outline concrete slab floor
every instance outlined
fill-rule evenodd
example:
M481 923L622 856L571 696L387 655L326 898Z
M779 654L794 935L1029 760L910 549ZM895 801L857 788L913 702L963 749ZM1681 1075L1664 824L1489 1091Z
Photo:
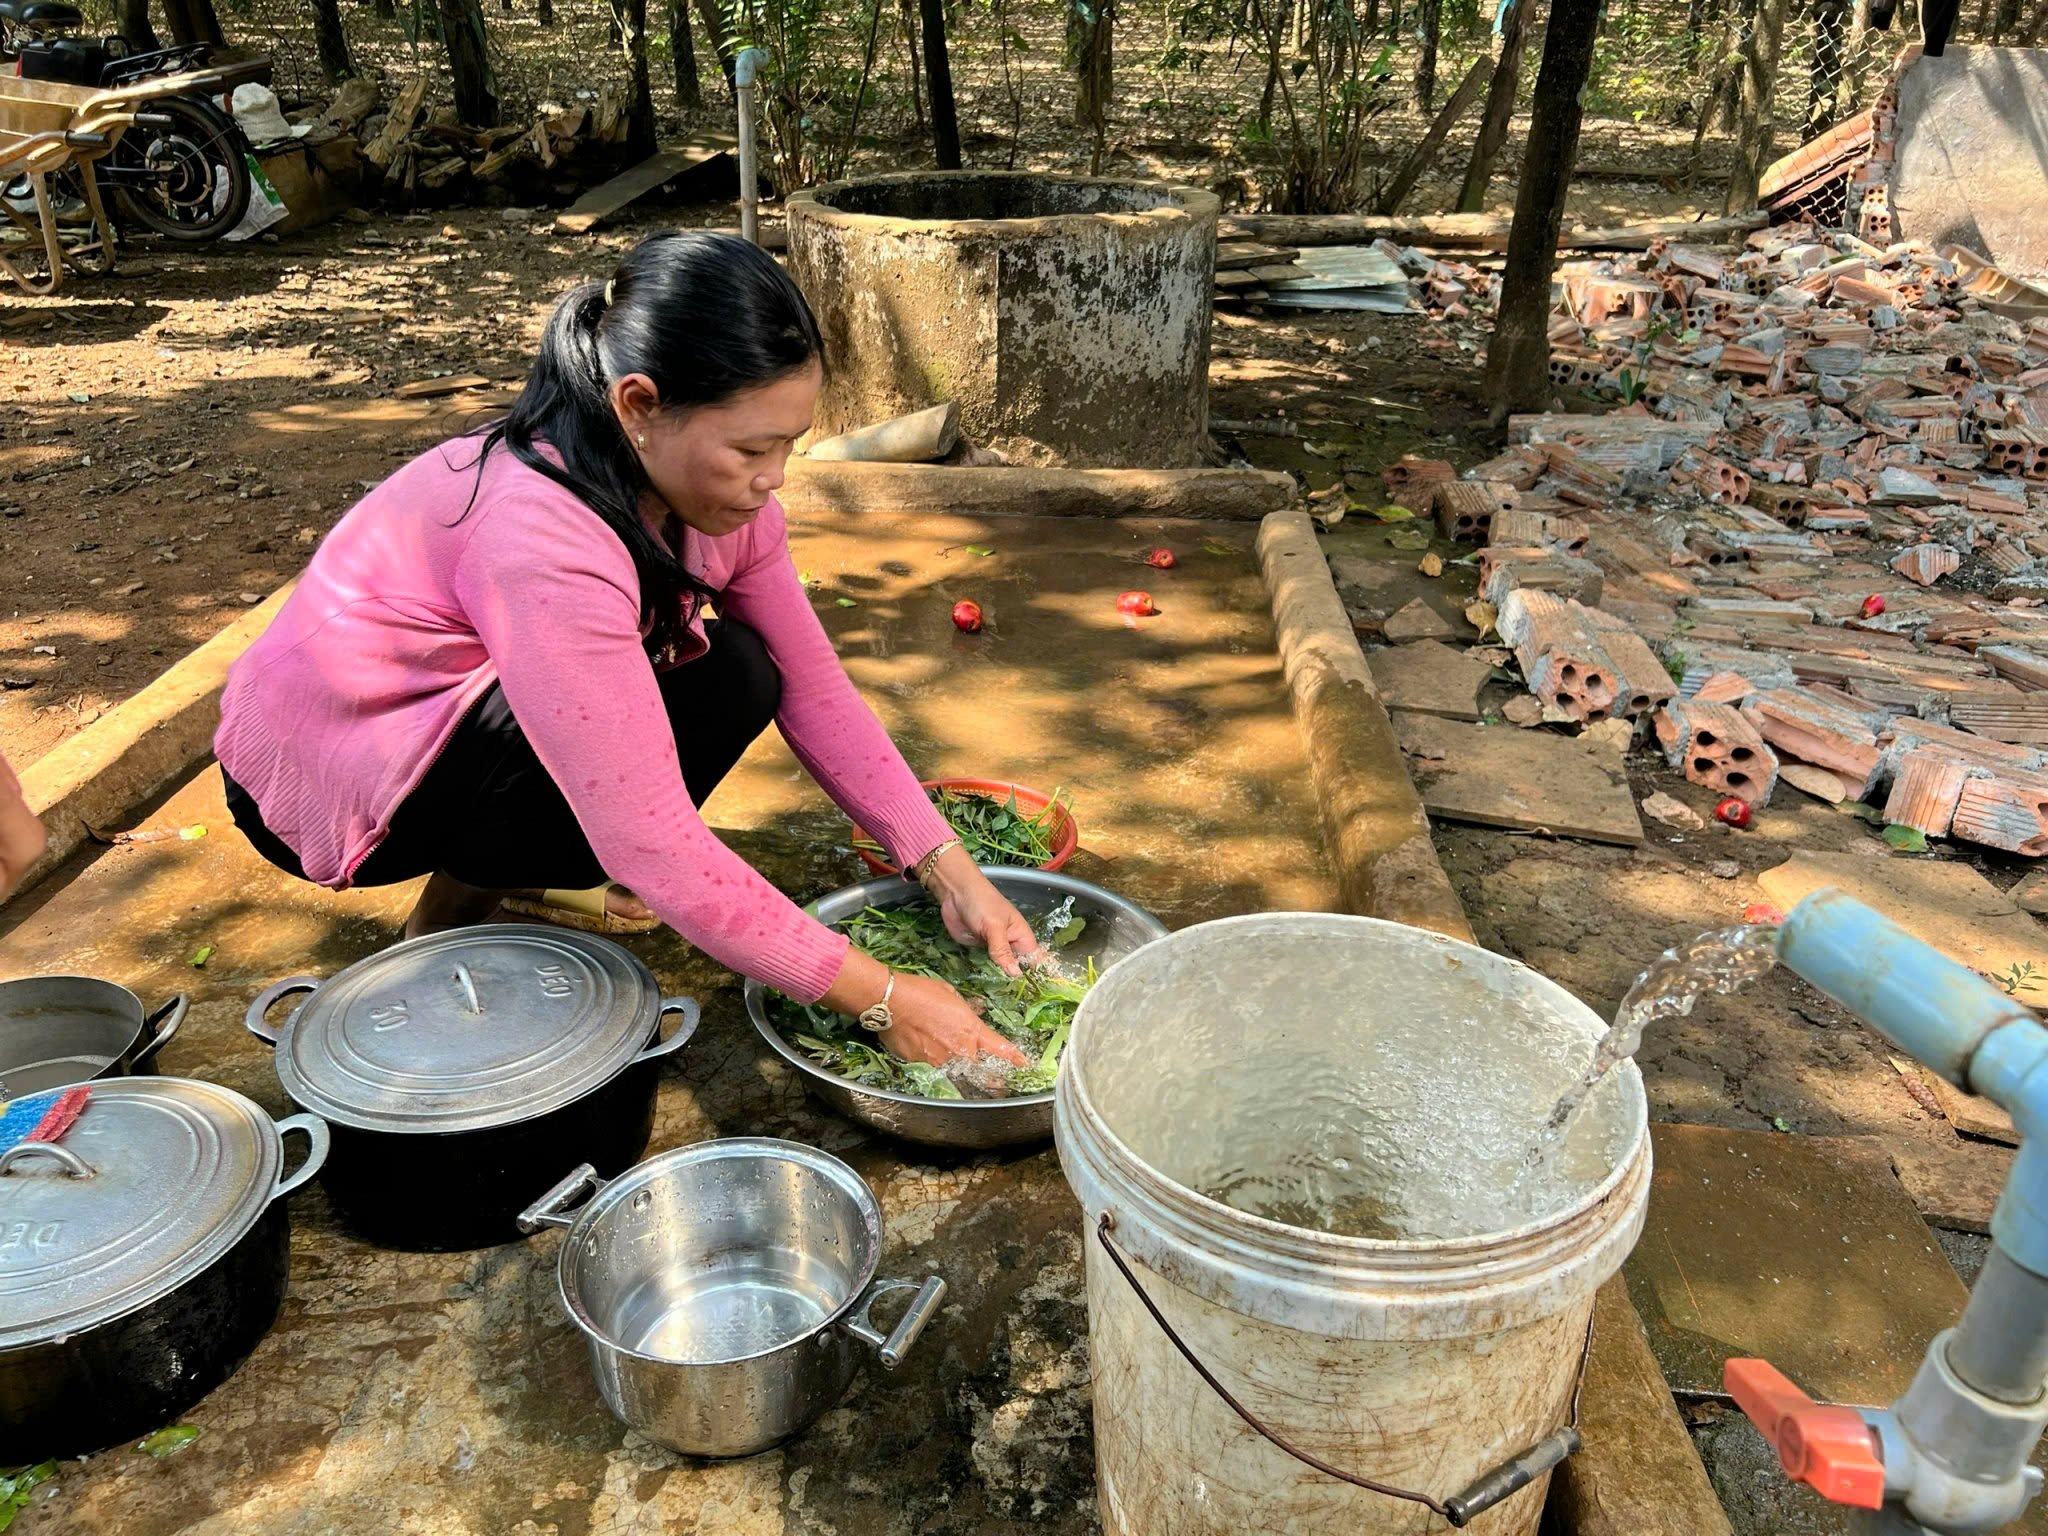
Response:
M651 1151L732 1133L789 1136L846 1156L878 1190L887 1217L884 1274L944 1273L952 1289L942 1314L899 1372L864 1371L842 1405L786 1447L738 1463L692 1463L647 1443L609 1418L555 1294L555 1235L480 1253L427 1256L376 1251L340 1230L316 1184L294 1198L292 1287L280 1322L234 1379L183 1417L205 1433L162 1463L121 1448L64 1468L13 1526L17 1536L98 1530L138 1536L407 1532L431 1536L650 1536L658 1532L843 1536L1096 1530L1079 1220L1050 1148L961 1159L886 1142L814 1105L746 1024L735 979L665 933L627 940L668 990L705 1001L701 1036L665 1071ZM857 528L798 532L795 558L819 579L819 606L854 676L921 772L1001 776L1072 793L1086 850L1069 868L1138 900L1174 926L1245 911L1332 905L1308 782L1245 528L948 519L862 538ZM165 1072L218 1080L285 1114L267 1051L240 1028L243 1009L262 984L292 973L328 974L390 942L411 887L333 895L289 880L259 860L230 825L211 768L178 790L151 823L208 826L204 840L106 849L0 914L0 975L78 971L122 982L153 1003L180 989L193 995L192 1016L162 1058ZM711 823L787 890L806 899L860 877L839 817L774 737L760 743L708 806ZM1113 609L1117 590L1148 587L1163 615L1128 628ZM981 637L959 636L946 617L960 597L981 601L990 623ZM1147 571L1135 559L1162 542L1182 557L1176 572Z

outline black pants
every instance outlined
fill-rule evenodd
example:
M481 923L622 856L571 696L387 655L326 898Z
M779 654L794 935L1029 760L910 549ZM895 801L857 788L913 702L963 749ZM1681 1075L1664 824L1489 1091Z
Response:
M496 684L466 716L436 762L396 811L386 838L358 868L353 885L383 886L441 871L470 886L492 889L592 887L607 878L569 806L525 736ZM657 675L689 795L700 806L777 713L782 680L762 640L751 628L728 619L708 623L709 652ZM264 825L253 798L230 777L226 780L227 802L238 826L267 860L299 878L306 878L296 853Z

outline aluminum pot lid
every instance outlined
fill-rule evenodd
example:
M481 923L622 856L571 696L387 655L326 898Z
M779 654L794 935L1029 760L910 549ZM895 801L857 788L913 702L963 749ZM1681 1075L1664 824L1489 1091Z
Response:
M83 1163L89 1174L29 1141L0 1152L0 1350L60 1338L124 1315L169 1293L221 1258L255 1225L276 1191L284 1156L280 1135L269 1115L241 1094L211 1083L172 1078L123 1078L92 1083L84 1111L53 1145ZM56 1090L16 1102L18 1108L57 1098Z
M355 964L318 987L279 1033L275 1064L283 1088L299 1106L332 1122L361 1129L405 1133L452 1133L515 1124L571 1103L606 1083L648 1045L659 1021L661 998L651 973L628 951L598 936L531 925L494 923L413 939Z

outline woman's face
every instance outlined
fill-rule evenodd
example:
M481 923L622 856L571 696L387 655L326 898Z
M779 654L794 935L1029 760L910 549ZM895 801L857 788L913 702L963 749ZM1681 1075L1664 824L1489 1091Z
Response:
M784 481L787 460L797 439L810 429L823 371L815 361L802 370L719 403L679 413L660 410L651 382L638 374L613 385L613 403L656 493L686 525L708 536L726 535L749 524Z

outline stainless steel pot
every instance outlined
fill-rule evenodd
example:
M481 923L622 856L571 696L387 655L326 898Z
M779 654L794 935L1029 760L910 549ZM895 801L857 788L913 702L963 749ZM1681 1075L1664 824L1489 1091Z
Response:
M780 1139L734 1138L701 1143L655 1156L607 1183L586 1163L519 1216L521 1228L568 1227L557 1258L560 1293L568 1315L585 1334L600 1391L613 1413L629 1427L681 1453L709 1457L748 1456L799 1433L845 1394L867 1345L892 1370L912 1346L946 1293L944 1280L875 1280L881 1249L881 1214L875 1197L853 1168L821 1151ZM870 1320L879 1297L904 1290L917 1295L886 1337ZM593 1195L579 1211L569 1209L587 1189Z
M1053 1092L994 1100L939 1100L857 1085L814 1062L784 1039L767 1016L771 990L750 979L744 989L747 1011L758 1032L776 1053L803 1075L807 1089L838 1111L873 1128L922 1144L965 1149L985 1149L1049 1139L1053 1133ZM1071 895L1074 915L1087 920L1082 935L1061 957L1076 969L1092 958L1100 972L1143 945L1166 936L1168 928L1149 912L1112 892L1066 875L1028 869L981 865L982 871L1035 927ZM827 925L847 921L868 907L889 908L926 898L922 888L893 876L853 885L819 898L806 909Z
M0 983L0 1101L99 1078L155 1073L154 1057L175 1035L186 1014L189 1000L181 993L148 1014L135 994L113 983L84 976L36 976Z

